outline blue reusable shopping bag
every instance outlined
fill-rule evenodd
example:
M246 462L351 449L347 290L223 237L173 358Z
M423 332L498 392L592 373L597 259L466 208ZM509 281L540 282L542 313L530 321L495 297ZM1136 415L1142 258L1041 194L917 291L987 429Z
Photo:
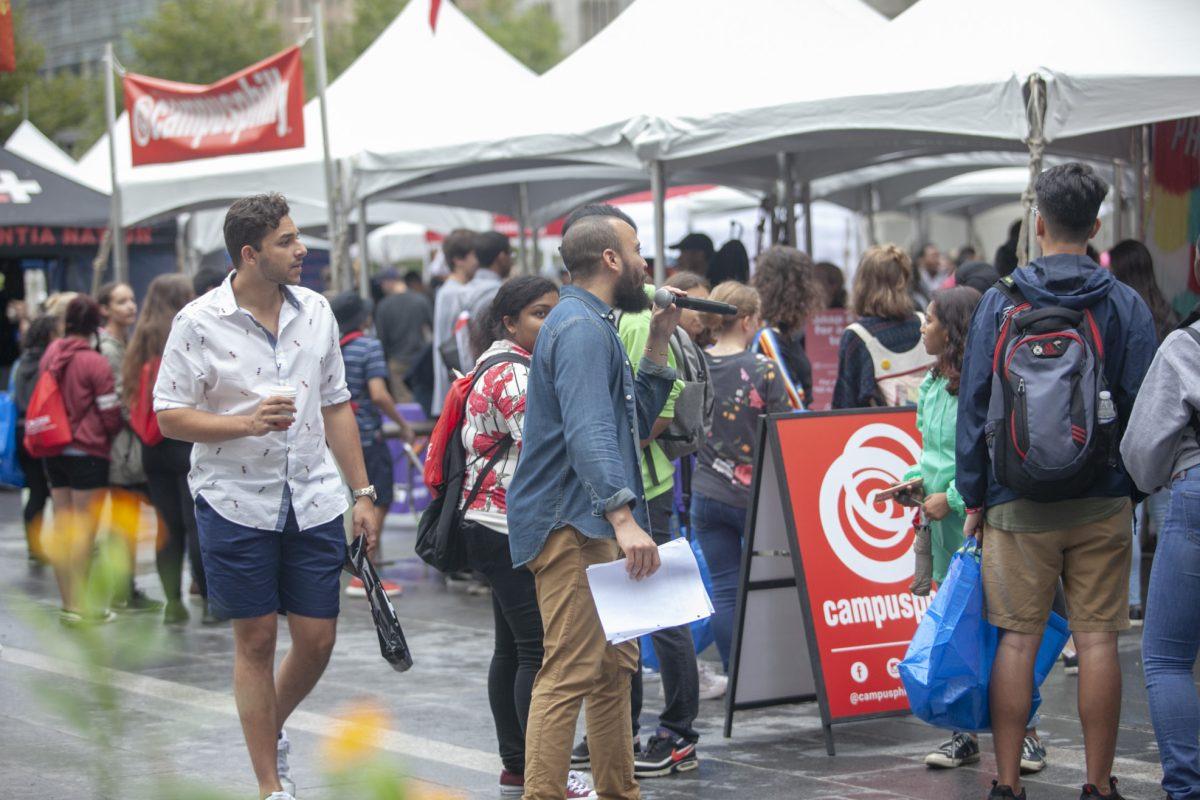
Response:
M1000 632L984 618L984 593L980 567L981 547L972 536L953 557L948 574L917 630L899 670L914 715L935 726L958 731L986 731L990 729L988 694L992 666ZM1052 611L1035 661L1034 688L1031 716L1038 710L1041 700L1038 689L1055 664L1070 635L1066 621Z
M16 436L18 412L15 400L13 377L16 371L16 364L13 364L8 390L0 393L0 484L20 488L25 486L25 477L19 465Z

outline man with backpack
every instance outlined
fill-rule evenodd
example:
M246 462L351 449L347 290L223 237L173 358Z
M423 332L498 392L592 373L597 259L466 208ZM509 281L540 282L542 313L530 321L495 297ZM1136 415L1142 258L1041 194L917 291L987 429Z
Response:
M587 584L587 566L616 560L624 553L628 575L637 581L654 573L660 565L657 547L651 537L638 451L664 407L677 375L667 365L668 342L681 316L676 305L654 311L643 353L627 356L615 327L615 309L634 313L650 307L643 285L646 266L632 221L619 213L579 218L565 232L560 252L574 282L562 290L558 304L544 322L534 350L528 381L522 455L508 493L508 525L513 565L526 566L534 573L539 607L544 624L544 660L534 686L526 735L525 800L562 799L579 711L586 698L591 767L598 795L613 800L637 800L640 795L634 772L629 693L639 657L637 643L608 644ZM632 359L641 358L635 378Z
M1072 163L1045 170L1038 178L1036 234L1043 255L988 290L974 314L962 372L957 431L956 484L968 511L964 533L983 537L982 568L988 621L1003 631L991 676L990 707L998 774L989 798L1025 798L1018 773L1033 687L1033 665L1058 582L1062 580L1079 659L1079 705L1086 749L1087 775L1081 798L1120 797L1111 775L1120 713L1121 681L1116 632L1129 627L1127 589L1131 558L1131 499L1135 490L1119 458L1118 443L1157 343L1152 317L1141 298L1086 256L1087 243L1101 227L1097 215L1109 186L1087 165Z

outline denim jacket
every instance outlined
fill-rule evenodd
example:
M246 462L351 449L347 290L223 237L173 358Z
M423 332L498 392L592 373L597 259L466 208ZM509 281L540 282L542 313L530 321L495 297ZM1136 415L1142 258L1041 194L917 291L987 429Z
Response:
M635 378L615 326L613 310L591 293L568 285L538 334L528 378L522 452L506 498L511 552L514 566L523 565L537 556L551 532L569 526L592 538L614 538L614 530L604 515L622 506L631 506L636 522L649 532L641 474L639 442L649 437L653 423L666 402L676 376L673 369L642 359Z

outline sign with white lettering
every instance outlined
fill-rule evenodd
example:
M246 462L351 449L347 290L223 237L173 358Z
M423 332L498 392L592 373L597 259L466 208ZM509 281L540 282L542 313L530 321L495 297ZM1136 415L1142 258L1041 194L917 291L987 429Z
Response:
M217 156L303 147L304 143L303 103L304 99L303 71L300 47L295 46L208 86L181 83L130 73L124 77L125 104L130 126L133 165L173 162Z
M908 701L896 668L933 597L914 597L908 589L914 571L912 511L890 500L876 505L874 493L899 482L919 458L920 444L913 408L895 408L768 416L756 458L753 507L746 535L726 726L728 736L733 710L813 698L819 702L829 752L833 754L832 723L909 713ZM790 685L777 687L766 696L744 678L753 674L752 662L771 661L770 652L805 650L809 665L792 660ZM793 619L792 630L753 624L756 618ZM789 555L789 579L764 571L763 563L773 563L778 573ZM778 592L786 584L799 593L799 609L795 604L796 594ZM767 597L772 605L792 608L763 609Z

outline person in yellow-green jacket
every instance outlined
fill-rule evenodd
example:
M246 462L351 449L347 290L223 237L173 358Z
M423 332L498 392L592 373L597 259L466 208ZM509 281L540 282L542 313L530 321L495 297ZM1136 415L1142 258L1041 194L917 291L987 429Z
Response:
M631 693L633 736L635 751L635 776L639 778L659 777L694 769L699 765L695 749L699 736L693 725L699 711L699 680L697 658L690 628L685 625L654 632L651 636L660 665L664 702L657 729L642 748L639 736L642 701L642 676L640 668L633 676ZM652 430L652 438L642 442L642 476L652 536L656 544L664 544L672 538L671 522L674 509L674 465L654 439L670 425L682 383L677 380ZM651 311L622 314L618 320L618 332L636 374L637 363L649 340ZM586 736L571 753L572 769L588 769L591 763ZM677 367L674 350L667 350L668 367ZM654 286L647 286L647 293L653 296Z
M935 292L929 305L921 332L926 351L937 360L920 387L917 411L917 425L922 437L922 450L918 465L905 476L905 480L920 477L923 483L922 511L930 527L930 543L933 582L939 584L945 579L952 555L963 545L965 507L954 481L956 461L955 446L960 373L971 317L982 295L975 288L960 286ZM950 738L925 757L925 764L934 768L952 768L980 761L980 751L977 736L954 730ZM1045 767L1045 750L1033 725L1027 731L1022 751L1021 768L1024 773L1037 772ZM921 582L920 565L914 583Z

